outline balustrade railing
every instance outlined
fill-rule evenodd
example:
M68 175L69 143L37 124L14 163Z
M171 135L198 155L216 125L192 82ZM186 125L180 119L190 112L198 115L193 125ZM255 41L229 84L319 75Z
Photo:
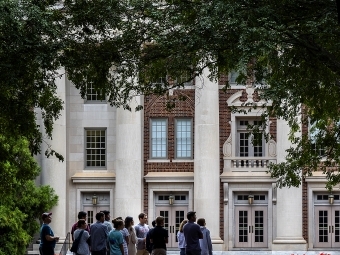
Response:
M271 163L276 163L276 159L274 158L253 157L235 157L231 158L224 158L225 163L225 167L227 171L257 171L255 172L262 171L266 171Z

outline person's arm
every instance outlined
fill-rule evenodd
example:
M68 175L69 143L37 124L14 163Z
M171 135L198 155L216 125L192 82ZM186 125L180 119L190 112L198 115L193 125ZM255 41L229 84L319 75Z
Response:
M122 254L123 255L124 255L124 251L123 244L120 244L119 247Z
M209 255L212 255L212 244L210 234L210 232L207 228L207 233L206 238L207 236L207 241L208 247Z
M199 239L203 239L203 234L201 230L200 231L200 227L198 227L198 233Z
M58 236L45 235L45 239L48 241L54 241L58 242L59 238Z
M137 243L145 243L146 238L144 236L143 238L139 237L139 226L137 225L136 224L135 229L136 233Z
M165 238L165 243L168 243L168 237Z
M137 242L136 237L135 230L132 226L131 229L130 238L131 236L130 240L131 238L131 243L134 244L136 244L136 240Z

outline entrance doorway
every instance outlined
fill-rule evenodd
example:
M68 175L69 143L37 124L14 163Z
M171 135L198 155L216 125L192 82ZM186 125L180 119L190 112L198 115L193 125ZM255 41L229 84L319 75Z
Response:
M314 248L340 248L340 193L333 194L333 200L331 203L329 200L329 194L320 192L320 193L313 193L314 201Z
M184 194L168 195L160 194L156 196L156 213L155 217L160 216L164 217L164 228L168 230L169 238L168 242L167 247L172 248L177 248L178 246L177 234L180 225L183 220L186 219L186 215L188 210L188 196Z
M253 195L253 199L251 200L251 204L249 204L248 195L237 194L236 197L234 214L235 224L235 229L234 242L236 248L264 248L268 247L268 213L267 198L266 200L267 194L258 194Z
M106 210L110 211L110 197L109 193L101 193L97 194L89 193L83 193L83 211L87 212L87 223L90 224L97 222L96 218L96 214L101 211ZM95 195L96 199L93 199Z
M156 213L159 217L160 216L164 217L164 228L168 230L169 237L169 241L167 245L169 247L178 247L177 233L179 229L180 224L185 218L186 220L187 207L173 207L167 206L169 207L157 207Z

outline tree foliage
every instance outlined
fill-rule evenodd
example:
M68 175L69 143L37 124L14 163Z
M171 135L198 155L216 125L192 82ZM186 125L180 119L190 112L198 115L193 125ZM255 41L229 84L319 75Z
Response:
M27 246L31 241L33 235L39 230L39 223L37 220L40 216L42 212L46 211L53 207L57 202L57 197L52 189L48 186L43 186L37 187L34 180L41 171L31 154L28 141L24 138L20 139L5 137L0 134L0 177L1 181L0 186L0 255L15 254L25 254Z
M23 136L28 142L31 154L39 153L43 137L36 123L34 107L42 109L46 137L51 137L54 120L59 117L63 102L57 96L56 80L61 76L60 69L64 68L66 74L79 90L82 97L86 96L87 86L90 82L106 97L111 105L130 109L129 102L135 95L154 93L164 94L168 89L183 86L184 82L202 74L204 68L209 68L211 80L234 70L240 71L239 82L244 84L250 76L253 84L270 84L263 86L260 95L273 103L265 114L287 120L291 128L290 139L292 143L285 163L270 166L271 177L278 178L278 186L299 186L304 175L309 175L321 166L328 176L328 189L340 182L339 167L340 150L338 140L340 129L339 115L340 85L340 31L335 0L280 0L276 1L262 0L257 1L235 0L167 0L160 1L142 0L121 1L117 0L42 0L1 0L0 7L0 135L21 140ZM296 135L307 122L313 123L316 133L313 137ZM55 154L59 159L63 158L52 149L46 152L47 156ZM303 118L296 118L303 111ZM315 152L322 150L322 155Z

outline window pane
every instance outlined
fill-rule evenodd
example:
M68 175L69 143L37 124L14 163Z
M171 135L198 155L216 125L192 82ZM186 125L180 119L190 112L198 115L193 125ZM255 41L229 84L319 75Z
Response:
M165 119L155 119L151 120L151 157L154 158L166 158L167 156L167 137L166 133L167 127L166 128L167 123Z
M106 165L106 131L104 130L86 130L86 166L90 166L105 167Z
M176 122L176 158L192 158L192 123L191 119L178 119Z

